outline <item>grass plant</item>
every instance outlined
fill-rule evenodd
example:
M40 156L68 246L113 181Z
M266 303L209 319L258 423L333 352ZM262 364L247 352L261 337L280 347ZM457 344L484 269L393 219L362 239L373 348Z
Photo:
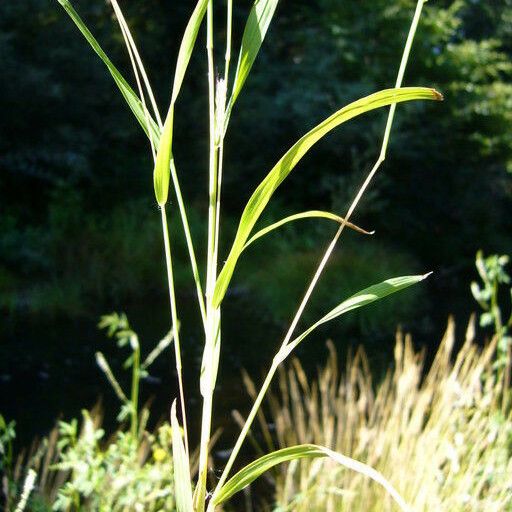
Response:
M428 364L425 350L416 351L410 336L397 332L394 354L394 364L381 383L374 384L365 351L360 348L340 370L334 346L330 341L328 363L319 370L317 379L309 381L299 361L295 358L286 370L281 370L278 385L268 399L268 417L262 417L263 439L276 439L278 447L300 444L320 444L359 460L364 460L386 475L413 511L494 512L512 510L512 410L502 412L502 396L511 392L492 370L499 337L495 337L482 349L475 340L475 321L471 318L462 347L458 350L454 320L450 321L432 363ZM391 500L376 485L325 460L299 460L279 468L271 475L275 491L275 503L267 502L267 508L279 511L393 511ZM253 383L245 376L250 394L254 393ZM267 421L276 427L271 437ZM273 444L259 450L275 448Z
M183 512L212 512L263 473L282 462L307 458L326 458L380 483L402 510L408 510L407 504L391 484L374 468L322 445L306 444L291 446L266 454L231 476L231 471L276 371L302 341L319 326L355 309L360 308L423 280L425 275L397 277L369 286L344 300L301 333L296 333L302 314L345 227L352 227L350 220L360 200L385 158L397 103L416 100L441 100L441 95L433 89L420 87L401 87L414 36L425 0L418 1L398 72L395 87L377 92L341 108L310 130L289 149L264 178L249 199L241 216L237 232L223 266L219 269L219 244L221 233L221 188L224 169L224 143L233 109L254 64L278 5L278 0L256 0L250 12L243 33L234 76L230 71L232 43L232 0L226 2L226 36L222 43L225 48L222 78L216 78L215 45L219 45L214 16L214 0L198 0L187 24L178 54L169 106L165 116L160 115L148 77L128 25L116 0L110 0L124 38L134 73L136 93L108 57L68 0L58 0L106 66L133 113L148 137L154 160L153 181L156 201L160 209L179 397L171 408L174 484L177 511ZM242 253L252 241L273 231L278 225L255 231L257 223L276 190L318 141L341 124L370 110L390 106L379 158L364 181L344 217L316 211L285 218L282 223L309 217L327 217L338 223L337 232L327 247L307 288L288 331L274 357L263 384L218 481L212 489L207 488L215 389L221 353L221 305L228 296L229 285ZM206 24L206 56L208 72L209 127L207 250L205 281L201 281L188 219L186 204L182 195L173 145L175 107L202 24ZM168 212L181 216L204 332L204 350L198 379L202 397L198 476L192 481L187 405L182 373L182 348L178 327L179 312L175 290L173 258L173 233L169 231ZM169 201L170 189L176 200L177 209Z

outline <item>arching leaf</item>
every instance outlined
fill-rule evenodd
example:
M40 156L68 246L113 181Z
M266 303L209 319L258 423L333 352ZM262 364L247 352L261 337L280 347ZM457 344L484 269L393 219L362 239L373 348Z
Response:
M287 357L289 353L313 331L321 325L334 319L348 312L365 306L370 304L419 282L427 278L432 273L428 273L423 275L415 275L392 278L371 286L360 291L350 297L341 303L287 345L285 354L283 352L283 359Z
M213 501L215 505L221 504L238 492L246 487L261 475L276 465L293 460L305 458L310 458L327 457L348 469L355 471L364 475L378 483L386 490L399 506L402 511L408 512L409 508L404 500L396 490L381 473L369 466L363 463L322 446L311 444L303 444L279 450L263 456L246 466L225 483L221 489L214 494Z
M340 124L368 111L395 103L416 100L439 100L443 97L434 89L415 87L383 90L358 100L337 111L302 137L278 162L256 189L249 200L242 214L237 233L230 252L216 283L213 300L214 308L219 306L225 294L239 257L254 226L275 191L310 148L324 136Z
M285 224L297 220L313 218L323 218L335 221L341 224L345 220L341 217L329 212L316 210L312 210L292 215L284 218L260 230L248 240L243 249L244 250L253 242ZM365 230L350 222L346 222L346 226L362 234L371 235L375 232Z

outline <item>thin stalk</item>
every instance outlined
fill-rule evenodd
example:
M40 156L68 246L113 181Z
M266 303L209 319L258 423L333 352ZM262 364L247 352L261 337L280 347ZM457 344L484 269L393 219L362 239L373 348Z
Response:
M132 410L131 419L131 434L134 441L138 439L138 402L139 394L140 372L140 345L136 336L134 334L134 339L131 341L133 350L133 358L131 392L131 406Z
M187 216L175 165L174 158L171 158L170 166L171 176L180 214L186 240L191 266L196 287L196 293L202 319L204 329L206 329L206 311L201 282L194 248Z
M135 60L142 76L143 81L147 91L155 117L159 127L162 128L162 122L152 89L145 70L143 63L123 14L118 4L117 0L110 0L123 33L123 37L125 38L125 42L128 49L132 49Z
M272 379L279 366L289 355L288 344L316 285L346 225L364 193L385 159L390 134L396 108L396 104L390 106L379 157L360 188L341 224L326 250L308 287L304 296L277 354L274 359L246 421L215 489L214 496L223 486L250 428L258 410L269 387ZM418 0L417 4L403 53L396 81L395 88L401 87L412 45L424 3L428 0ZM208 512L213 511L213 498L208 508Z
M217 168L218 148L215 139L215 85L214 68L213 45L213 13L212 0L210 0L207 10L207 47L208 64L209 130L210 134L209 155L209 201L208 224L207 272L207 281L206 288L207 302L210 302L210 295L213 291L216 277L213 267L216 241L215 238L216 215L218 179Z
M203 361L205 373L202 377L205 384L202 390L203 396L203 406L202 415L198 481L195 498L195 509L199 512L204 512L205 504L211 425L213 408L214 376L217 370L214 366L216 362L214 356L215 344L220 342L217 327L220 320L220 311L213 307L212 301L216 278L216 258L217 248L216 231L217 221L218 159L218 147L216 143L215 116L215 88L213 42L213 2L210 0L207 7L207 40L206 45L208 65L209 113L209 128L210 136L209 159L209 204L206 293L207 323Z
M233 0L227 0L227 9L226 13L227 17L226 22L226 43L225 62L224 79L227 88L227 86L229 79L229 70L231 59L232 35L232 21L233 13L232 15L233 5Z
M189 452L188 445L188 434L185 405L185 399L182 375L182 370L181 349L179 333L179 323L177 314L175 290L172 263L171 249L169 239L169 231L167 221L167 216L165 206L161 206L161 214L165 253L171 313L177 374L178 378L182 417L185 445L185 449L188 457Z
M217 102L217 128L219 135L219 148L217 180L216 217L215 237L216 241L214 258L215 268L217 264L220 233L220 211L224 153L224 140L227 124L225 127L225 101L226 97L224 92L221 101ZM233 7L232 0L228 0L226 14L226 49L225 56L224 79L223 85L224 91L227 91L229 80L229 73L231 58L232 36L232 9ZM222 119L219 118L220 109L222 109Z

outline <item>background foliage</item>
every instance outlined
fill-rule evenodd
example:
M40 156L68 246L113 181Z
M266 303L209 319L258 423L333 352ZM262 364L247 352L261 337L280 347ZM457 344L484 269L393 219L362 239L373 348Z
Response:
M0 307L15 327L31 319L95 317L106 310L123 306L127 302L165 301L165 291L160 284L164 269L146 142L104 70L55 1L0 2L0 58L3 70L0 130ZM409 293L373 317L373 325L364 317L349 324L351 331L379 332L402 320L424 333L433 332L429 318L441 325L447 313L475 309L467 292L477 249L504 254L512 251L510 210L512 195L512 1L441 0L428 2L418 33L405 85L431 84L443 92L446 100L442 106L425 103L400 106L388 160L353 221L378 232L375 239L362 242L351 233L334 259L335 297L332 284L319 290L319 306L324 312L339 295L393 274L396 269L413 273L435 270L427 291ZM231 225L257 183L293 141L340 105L393 83L406 31L414 8L413 0L299 0L281 3L267 41L232 119L232 129L227 140L223 216ZM320 143L277 197L266 220L308 208L327 209L342 215L365 172L375 158L384 119L384 112L353 121ZM282 230L274 240L258 243L244 256L243 267L235 277L233 294L243 302L249 296L259 304L259 314L278 327L288 320L311 265L333 227L305 222ZM202 215L206 178L206 117L204 67L199 51L192 59L191 70L178 105L175 152L187 196L197 205L191 219L196 240L205 233L197 221ZM168 104L173 61L189 10L187 4L156 0L131 0L124 6L126 17L138 39L161 105ZM82 0L75 5L118 66L131 76L121 37L104 0ZM0 347L0 373L4 374L20 354L12 354L13 344ZM261 268L269 265L268 255L274 256L279 275L271 282L263 280ZM234 25L239 29L245 19L250 2L237 2ZM183 295L194 292L186 270L177 277ZM362 281L342 280L346 268Z

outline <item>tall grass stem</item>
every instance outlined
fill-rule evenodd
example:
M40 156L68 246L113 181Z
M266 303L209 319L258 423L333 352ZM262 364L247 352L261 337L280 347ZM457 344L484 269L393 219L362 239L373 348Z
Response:
M214 345L220 342L216 326L216 320L220 312L211 304L216 280L217 228L217 199L218 177L218 147L216 143L216 130L214 56L213 28L214 24L213 15L213 1L209 0L207 8L207 37L206 46L208 66L209 129L209 196L206 295L207 317L207 328L203 358L202 376L204 384L201 391L203 396L198 482L195 497L195 509L199 512L203 512L205 507L206 488L208 467L209 448L213 407L214 376L216 373L214 351Z
M177 313L174 280L172 265L172 258L169 237L169 232L166 213L165 206L161 206L161 214L165 253L168 283L174 344L175 352L176 366L179 388L185 444L185 449L188 457L189 452L188 445L188 434L186 414L185 403L185 398L182 374L182 369L181 348L179 330L179 322Z

